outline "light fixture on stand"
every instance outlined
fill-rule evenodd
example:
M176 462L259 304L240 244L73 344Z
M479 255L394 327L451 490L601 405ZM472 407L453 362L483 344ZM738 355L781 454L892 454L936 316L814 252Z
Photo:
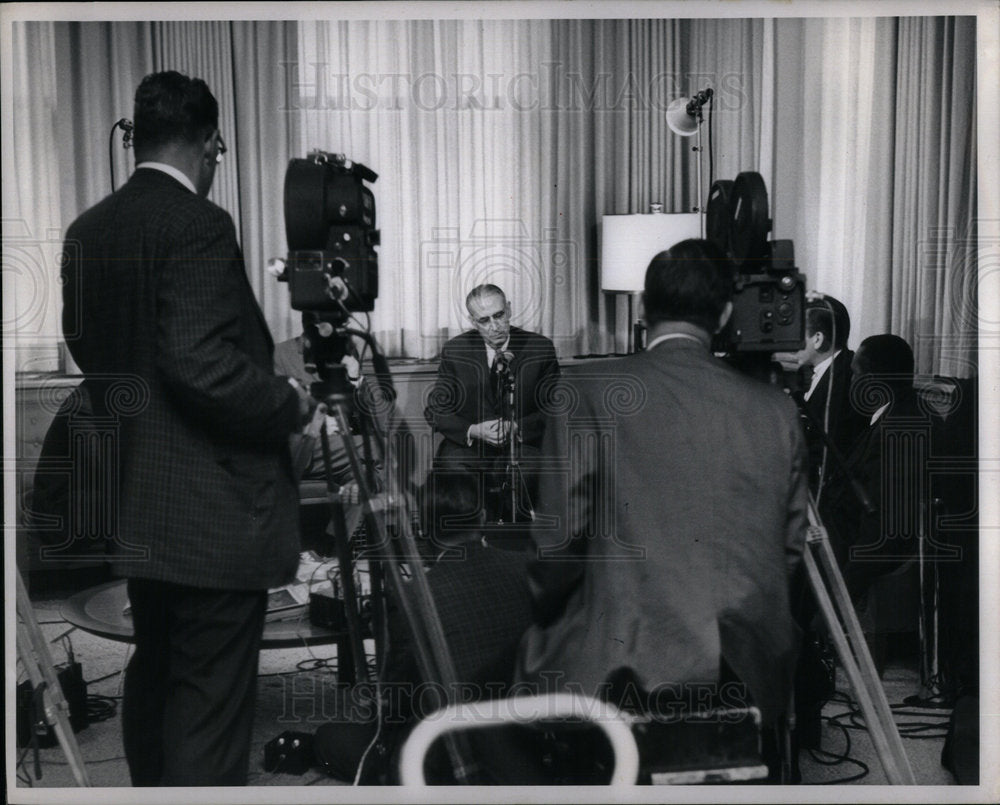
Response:
M697 213L666 214L661 212L662 204L651 204L651 214L615 215L602 215L601 233L601 287L605 292L628 293L628 351L632 352L638 342L635 331L634 310L634 295L643 290L646 270L653 257L683 240L698 237L702 217Z
M698 136L697 143L692 149L696 154L697 164L697 204L694 208L701 218L700 228L701 237L705 237L705 209L702 192L702 156L703 152L701 130L703 119L702 107L706 104L710 105L714 93L711 88L706 88L691 98L684 97L676 99L669 104L665 115L667 124L671 131L682 137ZM711 143L711 129L709 136Z

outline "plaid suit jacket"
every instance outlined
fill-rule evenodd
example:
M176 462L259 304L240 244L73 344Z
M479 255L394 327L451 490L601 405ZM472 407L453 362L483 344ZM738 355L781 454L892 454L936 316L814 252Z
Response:
M83 214L68 228L63 275L63 325L69 349L91 384L96 414L110 424L114 458L105 465L120 493L103 514L116 542L114 568L123 575L219 589L260 589L284 583L295 573L298 551L297 497L288 454L288 437L297 424L297 396L285 379L273 375L271 338L246 276L232 220L224 210L191 192L167 174L154 169L138 169L123 187Z

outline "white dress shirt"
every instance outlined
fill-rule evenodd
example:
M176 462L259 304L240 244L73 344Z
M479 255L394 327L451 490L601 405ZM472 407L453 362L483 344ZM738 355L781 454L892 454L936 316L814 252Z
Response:
M150 161L146 161L136 165L136 169L143 168L148 168L158 170L167 174L176 179L180 182L193 193L197 193L195 186L188 176L174 166L165 163Z

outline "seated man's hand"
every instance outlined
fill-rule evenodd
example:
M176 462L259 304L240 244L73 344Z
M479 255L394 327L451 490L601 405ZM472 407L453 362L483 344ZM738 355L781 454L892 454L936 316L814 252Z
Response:
M495 446L502 444L507 439L511 424L509 420L494 419L496 420L488 420L471 426L470 431L470 436L474 439L479 439ZM515 435L517 431L517 426L515 422L513 425Z

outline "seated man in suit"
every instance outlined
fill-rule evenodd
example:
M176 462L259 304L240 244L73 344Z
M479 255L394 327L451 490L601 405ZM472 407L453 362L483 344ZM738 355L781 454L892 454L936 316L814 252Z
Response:
M511 326L511 306L500 287L487 284L474 287L465 300L473 328L447 342L443 347L437 378L424 414L434 430L444 437L435 457L435 466L445 469L463 469L483 474L488 487L490 474L495 470L502 470L509 453L509 439L513 437L518 458L529 466L541 443L543 422L538 403L538 394L545 380L558 375L559 368L553 343L546 337ZM507 390L511 379L514 383L513 412ZM530 468L524 479L531 490Z
M805 539L807 486L804 438L794 405L781 391L740 373L710 352L711 338L731 316L734 268L715 245L705 240L686 240L657 255L647 268L643 300L650 341L645 352L588 365L579 377L568 370L553 397L542 450L550 470L541 476L537 523L532 530L538 553L528 570L536 616L519 649L519 679L544 691L572 690L620 701L619 691L646 711L679 705L687 711L700 709L706 691L732 704L753 702L769 726L787 713L799 635L789 604L789 581L800 561Z
M810 463L810 488L814 495L821 489L823 476L828 472L834 459L828 454L827 444L820 429L826 433L839 452L845 456L856 437L866 426L865 418L851 406L850 396L852 351L847 347L850 330L850 317L845 307L839 300L827 295L815 295L807 304L805 321L806 339L804 349L789 355L798 368L811 370L810 383L801 397L796 396L802 410Z
M868 425L857 438L847 458L847 473L860 484L867 496L868 507L859 501L845 472L834 472L829 476L819 507L852 598L857 600L877 577L892 571L917 554L918 537L928 501L921 497L926 463L940 437L941 420L920 405L914 386L914 355L908 343L897 335L885 334L867 337L857 349L852 363L853 385L850 397L868 416Z

